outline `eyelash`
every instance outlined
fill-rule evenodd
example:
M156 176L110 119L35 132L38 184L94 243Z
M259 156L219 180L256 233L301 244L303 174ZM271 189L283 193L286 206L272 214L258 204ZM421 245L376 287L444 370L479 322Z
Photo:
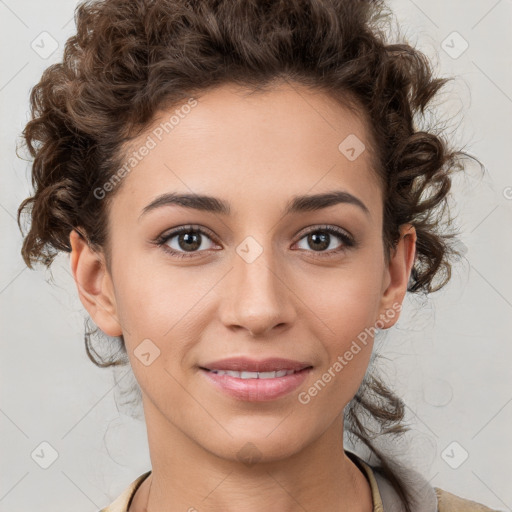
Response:
M186 252L173 250L166 244L169 240L183 233L199 233L207 236L216 243L218 243L212 233L204 228L194 225L186 225L175 229L168 233L161 235L152 242L160 247L166 252L177 258L185 258L194 257L199 251ZM343 243L339 248L327 252L307 251L316 253L316 257L324 258L333 256L350 248L355 248L357 244L354 238L342 229L335 226L323 225L310 230L302 234L298 241L313 233L325 232L339 237Z

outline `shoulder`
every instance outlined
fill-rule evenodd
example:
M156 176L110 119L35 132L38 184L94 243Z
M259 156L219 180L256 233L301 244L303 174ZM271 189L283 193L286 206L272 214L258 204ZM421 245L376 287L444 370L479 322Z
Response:
M132 482L111 504L106 507L101 509L99 512L127 512L130 506L132 500L137 490L145 479L151 474L151 469L145 473L141 475Z
M438 512L498 512L493 509L473 501L462 498L442 489L436 487L435 490L438 501Z

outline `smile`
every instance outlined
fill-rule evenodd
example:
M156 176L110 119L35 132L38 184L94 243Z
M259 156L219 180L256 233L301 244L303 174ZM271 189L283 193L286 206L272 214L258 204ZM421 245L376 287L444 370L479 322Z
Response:
M286 396L290 394L302 385L312 370L312 366L307 368L295 370L291 369L286 370L266 371L259 372L255 371L244 371L213 369L200 368L202 374L213 388L219 391L225 396L235 399L250 402L263 402L275 400Z
M226 375L237 378L244 379L272 379L278 377L282 377L296 373L296 370L284 370L264 372L237 371L228 370L209 370L213 373L220 375Z

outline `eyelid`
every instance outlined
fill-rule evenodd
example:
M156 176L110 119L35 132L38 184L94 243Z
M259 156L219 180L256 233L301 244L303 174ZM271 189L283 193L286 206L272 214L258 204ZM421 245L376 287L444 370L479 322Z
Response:
M182 233L193 232L198 232L202 235L205 235L218 245L220 245L216 237L211 230L203 226L196 224L188 224L184 225L181 225L166 231L157 237L152 243L162 248L166 252L170 254L174 257L183 258L196 257L207 250L187 252L173 249L167 245L168 241Z
M313 233L319 231L325 231L336 234L349 240L355 244L355 240L353 236L346 230L338 226L334 225L326 224L318 225L306 228L298 233L297 236L300 236L299 240L308 234Z
M217 237L214 232L204 226L197 224L186 224L167 230L157 237L156 241L161 240L168 239L173 237L183 232L188 232L193 231L208 235L210 238L218 243Z
M358 243L354 237L346 230L335 225L327 225L319 225L308 228L305 232L301 231L298 241L294 243L294 245L298 244L302 239L312 233L321 232L326 232L337 237L341 240L341 244L338 248L325 251L317 251L300 249L300 250L310 254L315 258L324 258L335 257L351 249L354 249L358 247Z

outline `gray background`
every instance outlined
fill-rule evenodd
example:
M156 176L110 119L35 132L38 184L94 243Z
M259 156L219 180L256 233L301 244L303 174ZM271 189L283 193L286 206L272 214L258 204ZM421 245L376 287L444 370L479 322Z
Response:
M502 510L512 510L512 434L512 345L511 341L512 285L511 259L512 183L511 161L512 75L511 0L436 1L430 0L395 0L390 2L405 36L432 59L441 75L458 76L440 95L447 132L454 141L483 162L488 171L482 179L477 166L468 166L466 179L455 182L455 193L466 261L457 268L450 285L423 304L413 298L407 299L402 317L379 346L388 359L383 370L406 400L409 421L415 430L396 447L397 453L426 475L432 484ZM1 378L0 437L1 448L0 511L96 511L110 502L134 479L150 467L144 422L128 416L128 409L116 406L115 398L133 382L131 374L119 373L117 386L111 371L98 369L86 358L83 341L85 311L78 299L69 269L69 256L59 256L51 273L44 270L29 271L20 257L21 238L15 220L18 204L29 195L29 164L17 158L13 147L28 118L28 93L46 67L60 59L65 41L74 30L73 11L76 2L65 0L39 2L0 0L0 44L2 49L0 79L1 128L0 249ZM52 449L40 443L50 443L58 457L46 470L40 466L51 462ZM465 52L459 54L465 39L469 45ZM48 56L53 44L59 47ZM53 273L54 284L47 283Z

